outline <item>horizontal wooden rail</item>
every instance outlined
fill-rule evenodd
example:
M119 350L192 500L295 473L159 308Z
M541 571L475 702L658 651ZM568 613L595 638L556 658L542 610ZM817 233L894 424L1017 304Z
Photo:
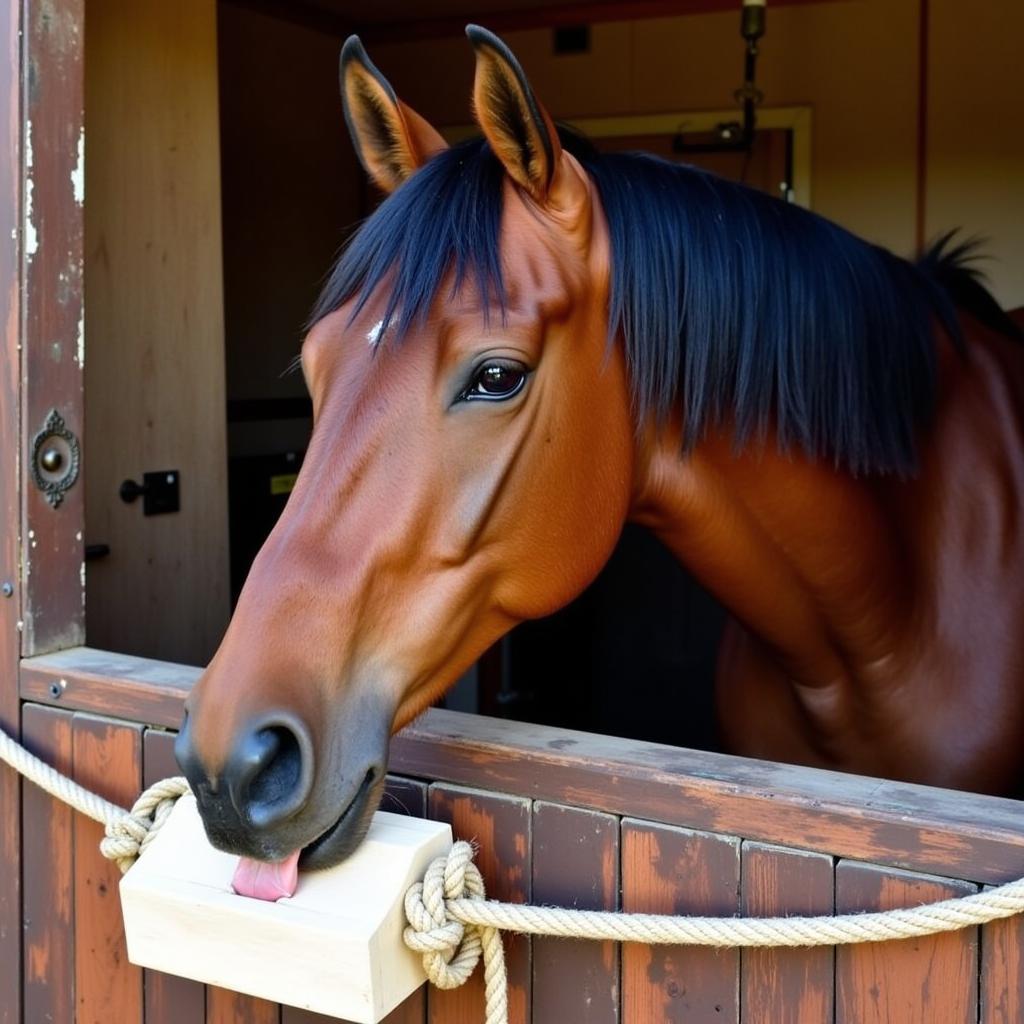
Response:
M389 769L402 774L731 835L984 883L998 883L1024 876L1024 806L1022 802L514 722L434 709L394 737ZM180 722L184 697L199 674L198 669L82 648L25 660L22 664L21 691L23 699L173 728Z
M137 657L83 647L79 647L26 659L21 662L20 691L21 699L169 728L178 728L183 714L183 702L202 670L195 667Z

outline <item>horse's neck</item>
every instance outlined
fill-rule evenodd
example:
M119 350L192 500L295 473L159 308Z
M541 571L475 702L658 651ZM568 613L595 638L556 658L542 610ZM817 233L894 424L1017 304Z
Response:
M912 613L913 596L897 525L887 513L884 494L872 485L793 454L780 455L772 441L736 454L728 440L714 437L681 458L677 432L669 430L642 448L633 519L651 528L688 568L772 654L780 669L795 682L811 688L833 686L887 662L896 654L903 625Z

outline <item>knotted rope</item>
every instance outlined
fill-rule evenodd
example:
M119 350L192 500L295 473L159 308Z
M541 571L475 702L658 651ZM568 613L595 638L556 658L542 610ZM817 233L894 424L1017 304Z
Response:
M106 800L57 771L24 748L5 732L0 729L0 759L55 798L65 803L105 827L105 836L99 847L105 857L116 862L122 873L127 871L156 834L170 813L178 797L189 791L187 780L182 777L165 779L144 791L129 810Z
M409 948L422 953L429 980L447 989L467 980L483 952L487 1009L486 1024L507 1024L506 977L500 932L606 941L723 947L805 947L839 945L922 937L988 923L1024 912L1024 878L987 891L908 909L818 917L734 918L694 917L578 910L487 901L477 868L471 863L474 852L469 842L456 842L447 856L433 860L423 881L411 886L404 899L408 923L403 939ZM492 992L500 986L502 998L499 1005Z
M482 955L484 963L486 1020L488 1024L508 1021L507 980L502 942L498 929L491 925L464 922L452 913L452 907L485 900L483 877L473 861L474 850L470 843L460 841L455 843L446 857L440 857L431 862L421 883L412 884L405 896L405 912L409 925L402 936L408 948L423 955L424 968L430 982L441 989L454 989L468 980Z
M812 947L924 937L988 923L1024 912L1024 878L990 890L908 909L819 917L735 918L691 917L576 910L487 901L481 873L473 862L474 848L459 840L445 857L434 859L421 882L413 884L405 895L405 945L421 955L430 982L444 990L461 986L483 958L487 1024L508 1024L507 981L500 932L609 941L724 947ZM147 789L129 811L100 797L43 763L0 729L0 758L48 793L106 826L101 852L126 872L164 823L178 797L189 790L185 778L168 778Z

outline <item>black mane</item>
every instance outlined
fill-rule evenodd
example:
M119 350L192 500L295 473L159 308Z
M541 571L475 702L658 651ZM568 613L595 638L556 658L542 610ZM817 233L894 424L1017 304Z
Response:
M826 458L852 472L910 472L915 466L915 436L932 412L935 397L936 321L961 345L950 283L967 279L962 248L945 255L939 246L917 266L867 243L837 225L806 210L703 171L641 154L600 154L578 136L563 133L563 145L576 155L596 183L611 233L612 271L609 329L625 346L637 418L653 413L662 421L677 404L682 408L685 445L692 446L711 426L730 425L739 443L773 428L782 446L797 445L811 457ZM361 305L385 279L391 290L383 327L394 321L398 338L425 314L451 270L455 289L472 278L487 306L505 307L500 236L504 171L484 140L470 140L439 154L383 202L345 249L313 311L314 322L355 296Z

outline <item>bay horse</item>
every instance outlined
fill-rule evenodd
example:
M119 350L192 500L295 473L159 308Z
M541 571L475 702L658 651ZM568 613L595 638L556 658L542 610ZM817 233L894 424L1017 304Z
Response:
M914 265L803 209L696 169L642 155L602 154L554 125L509 49L493 34L469 27L476 58L474 109L483 137L453 146L397 96L353 36L340 59L345 116L363 166L388 196L343 252L317 304L300 358L314 407L313 435L293 495L254 563L221 646L190 696L177 750L213 844L251 859L320 867L340 862L361 839L382 792L390 735L433 703L487 648L518 622L552 613L577 596L601 570L627 520L647 526L731 613L716 672L716 706L727 749L743 755L994 793L1016 793L1024 766L1024 347L1010 322L947 240Z

